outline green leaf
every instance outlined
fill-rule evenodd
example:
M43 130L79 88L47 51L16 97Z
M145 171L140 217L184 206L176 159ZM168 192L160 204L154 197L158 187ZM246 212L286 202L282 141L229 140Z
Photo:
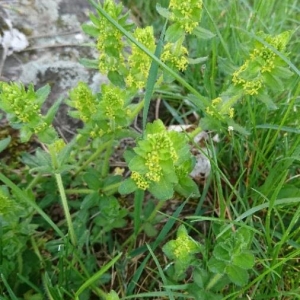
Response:
M177 41L183 37L184 35L185 37L185 33L183 28L181 28L179 23L175 23L168 27L167 31L166 29L165 40L171 43L173 43Z
M285 184L280 191L278 195L278 198L298 197L300 198L300 188L297 187L297 186L290 184Z
M211 272L215 273L224 274L227 264L224 262L219 260L214 257L212 257L208 262L208 267Z
M206 39L204 40L211 39L216 36L215 34L208 30L199 26L197 27L193 30L192 34L196 35L197 38L202 39Z
M174 188L176 192L185 197L191 197L195 198L196 197L200 197L200 194L198 185L194 182L192 178L188 177L183 178L179 179L179 183Z
M44 102L47 98L50 93L50 85L48 84L44 86L39 89L35 92L37 99L36 101L40 104L43 104Z
M86 196L83 200L80 206L80 211L85 210L86 210L99 204L100 198L100 197L98 192L94 192Z
M146 166L145 165L145 159L143 157L139 156L136 155L135 157L131 159L128 165L130 169L130 170L138 172L143 174L148 170Z
M116 71L110 71L108 74L108 78L111 82L113 84L121 88L125 88L126 86L123 76L118 72Z
M277 66L276 68L272 70L272 74L276 77L276 76L281 78L286 79L290 78L294 73L287 68L288 67Z
M234 131L236 131L242 134L243 135L248 135L251 133L243 127L236 123L231 119L229 118L227 121L228 126L232 126Z
M155 182L151 183L149 189L148 189L150 193L158 199L161 200L166 200L171 199L174 193L173 184L169 182L163 178L160 178L162 179L158 182Z
M20 128L20 139L22 143L28 142L30 139L33 133L29 127L25 125Z
M126 149L123 155L124 158L127 164L129 164L129 163L136 155L133 150Z
M57 158L59 163L62 165L64 165L68 162L70 158L70 154L73 148L73 147L77 145L76 137L75 137L60 151Z
M195 288L195 285L191 285L189 288L188 292L195 297L191 298L190 297L187 299L204 300L220 300L224 299L222 295L211 292L213 291L208 291L204 289Z
M47 127L47 128L41 132L40 131L37 135L39 139L39 141L46 144L50 144L52 143L58 138L57 133L53 127Z
M55 101L53 105L49 108L45 117L45 122L46 120L47 124L52 124L54 118L59 108L61 103L62 103L63 98L61 97L56 101Z
M197 286L201 288L205 288L208 282L210 277L208 272L205 270L201 268L196 268L193 273L193 277L194 281L197 285Z
M155 227L155 226L148 222L146 222L145 224L144 222L144 226L143 228L145 232L148 237L153 237L157 236L158 232L158 231Z
M100 33L99 34L99 29L94 26L86 24L81 25L82 29L86 34L96 38L98 37Z
M250 252L245 252L245 251L233 257L232 263L234 264L234 265L246 270L249 269L250 269L254 266L255 262L255 260L254 255Z
M100 27L101 25L101 21L93 14L89 14L89 18L96 27Z
M144 130L147 122L148 110L149 112L150 102L154 91L154 87L157 79L159 66L157 62L158 61L152 60L150 67L146 84L146 88L144 100L143 117L142 123L143 127ZM163 49L163 35L164 37L167 22L166 22L163 28L159 39L156 47L154 55L159 59L161 55L161 53Z
M93 284L102 277L105 273L106 272L121 258L122 254L123 253L120 253L112 259L105 265L101 266L101 269L94 274L87 280L82 284L76 292L75 295L75 299L77 300L79 299L79 295L90 286ZM59 299L58 297L57 299Z
M48 153L44 151L39 148L37 148L36 153L35 155L31 155L27 153L24 153L22 157L22 162L30 167L48 166L51 167L51 159L49 153Z
M11 300L18 300L18 298L14 293L6 279L4 275L3 273L2 275L2 271L0 275L1 280L7 291L8 295L9 295Z
M169 19L171 15L170 11L166 8L162 7L158 2L156 5L156 11L162 16L167 19Z
M258 93L257 98L261 101L266 105L268 109L273 110L279 109L278 108L271 98L268 94L264 93L265 94L259 94Z
M188 61L189 65L193 65L203 63L207 61L208 60L208 56L204 56L206 57L191 58L188 58Z
M226 249L222 247L222 243L221 243L219 244L218 244L214 247L213 254L216 259L228 262L230 262L231 258L231 256L227 249Z
M137 188L137 187L134 181L130 178L127 179L120 184L122 185L120 185L118 190L120 194L125 195L123 194L128 194L134 192Z
M263 76L266 83L272 90L277 91L283 91L284 89L284 85L280 78L279 77L275 77L272 73L265 72L264 74L263 72Z
M99 68L99 61L97 60L93 60L85 58L81 58L80 60L79 58L79 62L85 67L90 69L94 69L98 70Z
M238 229L235 234L235 238L240 244L242 249L249 248L247 247L251 244L253 237L253 232L249 230L249 229L245 227L242 227Z
M243 286L247 284L249 277L248 272L245 270L237 266L233 265L230 265L226 267L226 273L231 281L235 284L239 286Z
M105 299L108 300L118 300L121 298L119 298L117 293L115 291L111 291L110 293L106 295Z
M162 121L159 119L156 120L152 123L148 123L146 127L146 134L153 134L165 131L166 130L164 125Z
M5 149L6 149L9 144L10 144L11 138L9 135L7 138L0 140L0 153Z
M99 174L92 169L91 170L83 175L83 178L85 182L86 182L89 188L96 191L101 187L101 183Z

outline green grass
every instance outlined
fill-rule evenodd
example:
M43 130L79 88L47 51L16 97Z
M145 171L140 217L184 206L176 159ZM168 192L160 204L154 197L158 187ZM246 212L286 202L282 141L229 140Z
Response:
M231 75L243 62L259 37L257 33L261 31L275 35L287 30L293 32L288 45L288 57L280 54L294 75L284 82L284 89L270 92L271 97L278 109L271 109L254 97L245 95L236 103L234 121L250 133L246 135L237 131L229 132L225 127L211 133L207 146L210 150L212 171L205 183L199 185L201 196L196 199L175 197L165 202L157 201L147 193L137 193L133 196L119 197L107 165L86 169L90 161L101 154L103 145L98 145L99 152L76 157L83 165L70 176L68 171L59 176L59 188L49 175L33 178L26 167L19 169L26 175L16 184L0 173L0 179L13 193L18 200L26 209L13 216L9 234L3 235L6 224L0 217L1 256L0 261L0 299L55 299L117 299L114 291L123 299L203 299L191 293L189 284L194 282L192 266L185 278L175 281L171 273L172 265L162 250L163 245L174 239L178 226L184 223L192 238L202 244L203 250L198 258L203 269L208 270L209 261L217 243L240 228L246 228L254 235L250 248L255 257L255 265L249 272L249 279L245 285L240 287L229 282L218 290L224 299L278 299L287 300L300 299L300 128L299 117L300 105L299 54L300 26L298 0L264 1L204 1L203 15L200 26L211 32L214 37L200 40L192 36L185 41L192 59L202 58L200 64L190 65L188 69L180 74L181 79L161 87L154 93L154 98L160 98L166 112L162 117L167 124L187 124L195 122L195 114L201 118L204 112L198 107L186 101L188 94L196 90L206 102L217 97L232 85ZM155 10L155 1L122 0L130 8L141 25L153 24L158 38L164 23ZM71 213L53 222L49 216L55 216L52 210L59 197L58 189L63 198L64 210ZM108 186L107 198L92 191L94 185L102 192L101 188ZM215 143L210 139L219 132L220 142ZM86 172L82 178L77 176L84 168ZM95 206L94 199L100 199L101 204ZM98 161L109 161L104 155ZM99 184L97 180L102 176L106 178ZM12 261L4 261L2 257L9 257ZM162 6L166 6L168 1L161 1Z

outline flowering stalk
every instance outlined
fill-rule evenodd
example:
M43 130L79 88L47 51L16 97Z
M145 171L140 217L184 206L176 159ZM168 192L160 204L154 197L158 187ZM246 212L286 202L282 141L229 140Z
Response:
M65 190L63 185L62 178L60 173L55 172L59 167L60 164L58 160L58 155L63 149L65 145L64 144L63 140L57 140L56 142L50 145L49 146L49 150L52 162L52 165L59 192L61 199L64 211L67 223L71 241L74 247L75 246L77 245L76 237L69 208L68 203L66 196Z
M134 148L134 153L129 153L125 158L131 171L131 177L123 182L118 190L124 194L138 190L136 189L147 190L160 200L165 200L171 198L175 191L182 193L186 192L185 196L198 195L198 188L190 177L186 176L191 172L194 164L194 160L190 152L185 135L181 133L172 131L167 131L163 124L159 119L152 124L147 125L142 139L138 143L137 147Z
M277 83L279 83L278 79L282 76L286 76L289 74L283 70L284 63L280 57L269 47L257 41L255 48L250 53L249 57L240 68L233 73L232 81L234 85L240 88L248 95L256 95L260 94L266 85L273 86L273 81L270 79L278 76ZM283 53L285 52L286 46L290 36L290 32L287 31L275 36L273 36L261 33L259 34L264 40L267 43L276 50Z

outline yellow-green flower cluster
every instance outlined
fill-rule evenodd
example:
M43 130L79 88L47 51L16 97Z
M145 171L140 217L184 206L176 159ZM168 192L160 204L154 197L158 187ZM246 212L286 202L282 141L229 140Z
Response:
M144 154L146 170L143 174L133 171L131 177L139 188L144 190L149 187L150 182L159 182L163 173L161 162L165 160L171 159L174 165L178 159L178 157L172 141L168 135L169 133L165 131L165 132L156 133L147 135L147 145L148 151Z
M34 120L43 118L40 112L40 106L36 102L36 97L32 86L26 91L23 85L18 85L20 84L14 82L9 84L10 83L1 82L1 105L6 112L10 114L14 114L17 120L22 123L27 123Z
M169 6L170 12L171 10L171 15L170 20L178 24L185 32L190 33L197 27L199 23L201 18L202 8L202 1L200 0L188 0L184 1L178 0L171 0Z
M92 92L86 83L80 82L79 82L77 86L70 92L70 97L71 101L69 103L70 106L74 107L77 111L77 117L79 117L82 121L87 122L90 118L91 120L92 115L96 113L97 109L97 102L95 97L92 93Z
M90 137L92 138L101 137L108 131L105 131L101 126L100 128L98 124L95 124L91 130L90 133Z
M157 151L153 151L155 152L149 153L148 152L147 156L145 164L148 168L150 170L146 173L146 177L150 180L157 182L160 180L161 174L161 166L159 166L159 156Z
M228 115L230 117L228 118L233 118L234 114L234 108L224 104L221 97L218 97L212 100L212 104L206 108L206 113L211 116L220 117L224 115Z
M189 236L187 231L184 225L181 225L178 229L177 234L177 238L174 240L169 241L168 243L163 246L163 250L166 255L170 258L175 260L175 264L178 263L183 267L186 263L187 266L189 262L193 258L193 254L198 253L200 250L200 244L198 243Z
M232 82L236 85L240 85L246 94L251 95L257 95L264 85L264 73L271 73L277 66L281 64L281 60L279 56L268 46L262 43L257 43L256 47L250 53L249 57L241 67L233 73ZM289 38L290 32L285 32L276 36L264 35L262 36L265 42L274 47L277 51L284 52Z
M172 141L169 135L172 133L168 132L165 131L163 132L151 134L148 134L147 137L148 140L152 146L152 149L150 153L152 155L153 151L157 152L161 155L162 154L166 155L167 157L170 156L172 160L175 164L178 159L178 156L176 152Z
M174 256L178 259L180 259L185 258L188 253L191 253L191 251L194 246L194 242L190 239L188 235L181 235L183 236L179 236L175 241L174 239Z
M145 190L149 187L149 183L147 179L142 175L137 172L133 171L131 175L131 177L136 184L139 189Z
M41 113L41 106L44 100L42 101L34 90L33 86L31 84L26 90L23 85L15 82L10 83L2 82L0 84L0 109L4 110L11 117L11 121L15 123L20 123L24 124L30 128L30 131L37 134L44 131L51 126L46 123L44 117Z
M97 40L97 49L100 53L99 60L99 69L101 73L106 73L110 71L117 71L121 65L124 65L124 58L123 53L124 44L122 40L122 33L111 24L105 17L99 16L99 18L97 26L99 29L100 34ZM117 21L119 16L121 12L120 6L117 6L114 1L110 0L106 0L103 5L105 10L111 17Z
M88 134L92 138L100 137L120 129L125 126L131 110L125 106L125 100L127 96L126 91L112 84L102 85L101 88L101 93L96 97L85 83L80 82L70 93L70 100L66 102L77 110L68 112L73 117L81 119L85 124L85 128L81 131Z
M166 63L172 67L181 71L183 71L187 68L188 64L188 60L187 58L188 52L187 48L181 45L181 43L167 43L164 47L164 48L163 52L161 56L161 60Z
M135 88L140 89L144 88L147 80L150 67L151 63L151 58L135 45L132 45L132 52L128 59L128 63L130 70L125 80L128 87L132 87ZM154 53L155 49L155 40L153 32L153 27L149 26L145 28L137 28L133 34L137 41L143 44L150 52Z
M51 147L51 151L53 151L53 153L59 154L65 147L66 145L63 139L57 139L55 142L50 145L49 146L49 150Z
M102 85L102 99L100 108L104 107L104 112L106 117L111 120L114 120L118 114L125 113L126 113L124 106L124 90L123 90L116 86L114 86L110 84L111 85Z

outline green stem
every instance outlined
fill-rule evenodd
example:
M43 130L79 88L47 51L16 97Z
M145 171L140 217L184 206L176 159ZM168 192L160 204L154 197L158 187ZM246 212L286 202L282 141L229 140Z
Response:
M89 159L85 161L85 163L75 172L74 177L76 177L82 170L86 168L86 166L90 164L102 151L110 145L111 141L109 141L105 143L98 148L95 153L91 155Z
M74 247L77 243L73 225L70 213L66 196L62 180L61 174L55 174L55 176L59 191L63 207L67 223L71 241Z
M110 158L112 153L113 139L113 137L109 142L106 148L106 152L104 158L104 160L102 166L102 173L101 171L102 178L104 178L108 175L110 162L109 161Z
M26 190L31 190L31 188L35 186L38 182L42 176L41 176L40 172L38 175L33 178L31 182L30 182L26 188Z
M218 274L220 273L217 274L211 279L206 288L207 291L211 289L223 276L225 274Z
M137 236L139 232L141 224L142 207L143 203L144 195L144 190L138 189L135 191L134 202L134 232L135 236Z
M95 192L95 190L89 189L65 189L65 193L69 195L76 194L76 195L81 194L86 195L91 194ZM113 192L118 189L119 185L120 187L121 182L119 182L103 187L101 190L101 192L104 192L106 194L111 191Z
M34 252L38 258L42 267L43 267L44 264L42 256L40 252L37 244L33 236L30 238L32 247Z
M68 194L90 194L94 192L94 190L88 189L65 189L65 193Z
M113 184L112 184L101 189L101 191L105 193L106 194L108 194L108 192L117 190L121 183L122 182L118 182Z

